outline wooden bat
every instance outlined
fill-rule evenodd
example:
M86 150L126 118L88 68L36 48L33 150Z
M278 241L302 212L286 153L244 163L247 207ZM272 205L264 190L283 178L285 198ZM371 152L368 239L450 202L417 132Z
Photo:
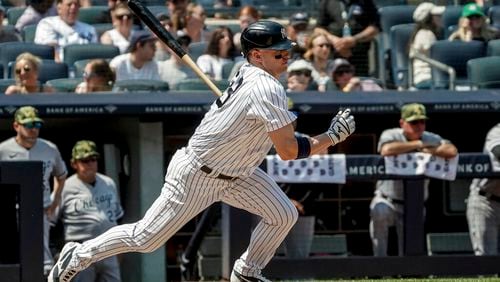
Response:
M217 96L222 96L221 92L205 73L204 74L201 70L172 35L170 34L160 22L143 3L138 0L128 0L128 6L138 17L142 21L148 26L150 30L178 56L200 77Z

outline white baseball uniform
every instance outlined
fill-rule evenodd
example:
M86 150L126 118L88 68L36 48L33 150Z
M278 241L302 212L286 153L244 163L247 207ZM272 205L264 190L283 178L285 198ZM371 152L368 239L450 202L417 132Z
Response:
M480 179L473 179L470 187L470 191L467 203L467 208L466 212L470 236L475 255L497 255L499 247L498 239L500 227L500 179L490 178L492 179L484 178ZM492 155L491 150L500 144L500 123L490 129L486 137L483 153ZM492 156L493 161L492 164L495 171L500 171L500 160Z
M43 207L45 208L49 207L52 202L51 196L50 179L52 177L64 177L67 173L67 168L56 145L51 142L41 138L38 138L34 146L28 150L17 143L14 136L0 143L0 160L6 161L13 160L34 160L43 162ZM49 247L50 221L44 212L43 223L44 221L44 264L48 267L53 266L53 259Z
M265 157L272 145L268 132L274 131L293 122L295 115L288 111L286 93L280 82L265 71L246 63L231 82L230 86L218 100L213 103L190 140L188 146L177 151L170 162L161 194L139 222L116 226L94 239L85 242L73 252L73 257L82 268L110 256L125 252L151 252L160 247L186 223L214 202L221 201L235 207L244 209L262 218L253 231L248 248L235 264L234 269L244 275L257 276L273 256L276 250L296 221L298 216L297 210L275 181L258 167Z

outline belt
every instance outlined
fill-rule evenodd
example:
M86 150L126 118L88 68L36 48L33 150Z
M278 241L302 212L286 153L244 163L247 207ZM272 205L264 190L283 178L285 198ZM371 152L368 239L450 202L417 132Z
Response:
M479 193L479 195L483 196L489 199L490 200L497 201L495 202L500 202L500 197L487 192L482 190L480 190Z
M233 181L239 178L222 174L219 173L215 178L226 180L230 180ZM204 165L204 166L201 167L200 170L207 174L211 174L213 171L213 169L209 168L210 167Z
M404 200L395 199L388 196L384 194L381 194L382 197L392 202L393 203L397 204L404 205Z

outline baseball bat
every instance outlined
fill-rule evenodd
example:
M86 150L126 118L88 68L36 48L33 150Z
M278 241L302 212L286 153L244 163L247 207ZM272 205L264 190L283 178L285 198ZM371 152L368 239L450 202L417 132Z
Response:
M192 69L208 86L217 96L222 96L222 93L206 74L201 71L201 70L172 35L170 34L160 22L143 3L138 0L128 0L128 5L131 10L137 15L140 20L144 22L155 35L164 43Z

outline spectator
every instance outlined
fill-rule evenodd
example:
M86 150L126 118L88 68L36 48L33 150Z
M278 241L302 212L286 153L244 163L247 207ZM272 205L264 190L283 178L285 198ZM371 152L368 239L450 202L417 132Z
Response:
M98 172L98 159L100 155L97 151L96 145L93 141L83 140L77 142L72 149L71 167L75 170L75 173L67 179L63 193L59 213L63 223L64 229L64 237L66 242L80 242L94 238L112 227L117 225L117 220L123 216L123 210L121 206L116 185L112 178ZM92 282L96 281L117 282L121 282L119 262L116 256L111 256L95 264L81 272L74 278L75 281L82 282Z
M197 60L196 63L202 71L213 79L219 81L223 79L222 74L222 69L225 64L229 64L242 59L242 56L237 56L235 47L232 40L233 36L231 30L227 27L222 26L214 30L209 41L205 54L201 55Z
M497 255L499 247L498 237L500 224L500 179L496 178L473 179L470 188L470 193L467 202L467 208L466 213L470 236L475 255L481 256L486 255ZM500 170L500 122L490 129L486 137L483 152L491 157L494 172Z
M113 29L107 31L102 34L100 41L103 44L108 44L117 46L120 50L120 53L125 53L129 46L131 37L134 32L132 18L134 17L126 4L122 2L118 3L111 12L113 24Z
M40 20L46 17L56 16L57 12L55 2L54 0L43 0L39 1L31 1L27 8L24 11L15 24L16 30L20 33L22 32L24 27L30 25L36 24L40 22Z
M341 58L336 58L334 62L331 74L333 82L338 89L344 92L361 91L383 91L382 87L378 85L374 79L368 78L362 78L355 76L355 67L345 59Z
M44 275L48 275L51 268L54 263L49 246L50 222L61 200L61 195L64 185L67 173L66 166L56 145L51 142L39 137L40 130L44 122L39 116L37 109L30 106L23 106L16 110L13 125L16 135L0 143L0 160L6 161L21 160L43 161L43 167L43 204L44 211L43 216L43 225ZM53 184L52 194L51 191L51 180Z
M181 35L184 34L190 37L192 42L204 42L209 40L210 34L205 24L206 17L207 17L204 9L202 5L193 3L191 3L187 6L186 21L185 19L186 24L182 30Z
M457 148L449 141L434 133L426 131L426 122L428 118L426 114L426 110L423 104L412 103L404 105L401 110L401 118L399 121L400 128L394 128L383 131L379 139L378 148L379 153L383 156L390 156L407 153L418 152L428 153L443 158L454 158L457 154ZM398 255L403 256L403 232L404 204L403 195L404 191L403 180L378 180L376 186L375 195L370 205L370 211L371 219L369 228L373 247L373 252L375 256L387 256L388 234L389 227L394 226L396 227L398 241ZM426 200L428 196L428 188L429 180L425 180L424 196Z
M106 60L102 59L97 59L89 61L86 65L83 75L84 81L76 87L75 92L80 94L85 93L111 91L113 87L115 80L115 73L111 68Z
M317 90L317 86L314 82L312 75L313 68L310 63L304 60L296 60L289 65L287 69L287 91L289 92L298 91L302 91Z
M499 31L495 28L488 24L486 15L482 11L481 7L474 3L469 3L463 7L461 17L458 23L458 30L450 35L449 40L459 40L468 42L474 40L482 41L486 42L490 40L499 38Z
M169 47L165 44L159 40L157 40L156 43L156 50L154 60L158 62L163 61L164 61L170 58L170 54ZM160 23L164 26L166 30L172 34L176 34L176 33L173 29L172 21L167 13L160 13L156 15L156 16Z
M309 27L309 23L310 19L308 14L304 12L298 12L291 15L289 19L289 23L287 26L287 34L290 39L291 40L297 43L297 45L293 46L291 50L290 58L292 61L303 58L304 54L306 51L306 43L308 39L311 34Z
M4 29L3 23L5 16L5 8L2 6L0 6L0 43L5 42L21 41L20 40L20 38L15 32Z
M255 7L248 5L247 6L243 6L239 11L237 16L239 23L240 27L240 31L235 33L233 37L233 42L238 52L241 52L241 45L240 41L241 33L247 26L257 21L261 18L260 13Z
M433 43L437 41L442 27L441 18L445 8L444 6L437 6L432 3L426 2L422 2L415 10L413 14L413 18L416 24L415 28L409 40L410 44L409 53L410 57L419 54L427 56L430 56L430 49ZM429 64L421 60L415 59L412 66L413 80L414 86L418 89L430 89L432 81L431 78L431 68Z
M185 64L174 52L168 49L171 54L169 59L165 61L158 63L159 72L160 74L161 80L168 82L170 88L175 90L177 83L185 79L192 78L196 78L197 76L192 69ZM190 37L188 35L177 37L177 41L183 49L187 52L190 41Z
M373 0L354 0L350 1L336 0L320 0L319 12L316 29L326 33L330 42L334 46L336 55L348 59L355 67L360 76L368 76L369 66L368 52L372 40L376 37L380 30L380 18Z
M187 13L187 8L189 1L187 0L166 0L166 5L168 10L171 16L172 14L178 13L181 17L185 17Z
M318 86L318 91L322 92L326 91L327 84L331 83L330 73L333 66L333 61L334 60L330 59L331 49L332 46L324 33L320 32L315 32L310 36L306 46L307 50L304 55L304 58L310 62L313 67L312 77Z
M81 44L94 43L98 42L97 34L95 28L90 25L77 20L80 6L78 0L57 0L57 8L58 16L48 17L41 20L38 24L35 35L35 43L40 44L51 45L55 47L55 62L63 62L63 48L68 45L73 44Z
M117 5L121 3L126 5L127 1L125 0L108 0L107 3L108 9L104 11L99 15L97 17L96 22L101 23L112 23L112 16L111 14ZM140 19L139 19L133 15L132 16L133 25L139 28L142 27L142 23Z
M157 63L153 60L156 49L156 42L157 38L149 31L142 30L134 33L126 54L119 55L111 60L110 65L116 74L116 80L139 79L145 79L160 80L159 72Z
M53 92L52 88L48 86L42 86L38 80L39 72L40 67L43 61L38 57L30 53L26 52L21 54L16 58L15 67L15 76L16 84L8 87L5 92L6 95L17 94L25 94L45 92Z

